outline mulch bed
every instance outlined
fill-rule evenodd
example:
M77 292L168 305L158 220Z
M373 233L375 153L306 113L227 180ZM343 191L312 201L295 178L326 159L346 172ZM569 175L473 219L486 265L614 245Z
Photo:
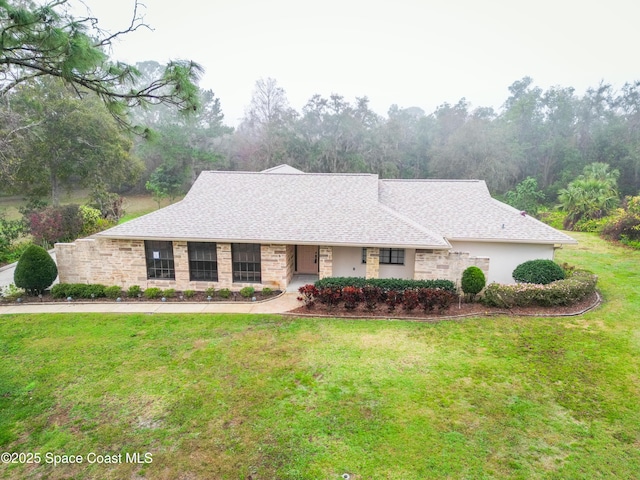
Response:
M236 292L231 294L230 298L223 298L215 294L209 302L206 292L196 292L192 298L180 298L182 292L177 291L174 297L167 297L165 302L175 303L198 302L208 302L213 303L228 302L249 303L262 301L272 299L283 293L279 290L274 290L268 295L264 295L260 292L255 292L253 297L245 298ZM24 296L21 303L68 303L66 298L55 299L48 291L41 298L37 296ZM161 298L153 299L149 299L144 296L130 298L123 294L120 301L133 303L144 302L150 302L155 303L162 302ZM72 301L76 303L113 303L117 300L104 297L92 299L74 298ZM4 301L0 300L0 304L7 303L15 303L15 300L11 301Z
M325 305L318 303L311 309L301 306L287 313L292 314L319 317L362 318L379 318L410 319L428 321L436 321L445 319L478 316L497 316L501 315L516 316L538 316L542 317L579 315L594 308L600 304L601 299L599 294L595 293L586 297L582 300L570 306L542 307L517 307L510 309L485 306L479 303L466 303L456 304L443 312L425 312L419 308L412 311L405 311L399 305L394 312L389 312L386 305L380 305L373 310L368 310L362 304L353 310L346 309L341 305L335 308L331 309Z

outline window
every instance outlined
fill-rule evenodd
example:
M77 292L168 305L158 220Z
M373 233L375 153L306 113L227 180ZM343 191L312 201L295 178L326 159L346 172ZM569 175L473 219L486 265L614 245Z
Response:
M404 265L404 261L405 249L380 248L379 263L383 264ZM366 265L367 253L367 249L362 247L362 263Z
M172 241L145 241L145 247L147 270L147 277L150 279L175 279L175 272Z
M380 264L404 265L405 249L397 249L381 248L380 251Z
M191 281L218 281L216 243L208 242L188 242L188 251L190 278Z
M233 270L233 282L261 283L261 267L260 244L232 244Z

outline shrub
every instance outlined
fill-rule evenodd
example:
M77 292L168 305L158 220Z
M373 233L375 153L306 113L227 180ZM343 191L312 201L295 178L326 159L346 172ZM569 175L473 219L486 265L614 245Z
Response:
M315 285L311 284L309 284L299 287L298 291L301 295L297 297L297 300L303 302L303 305L308 309L312 309L315 305L315 301L318 296L319 292Z
M559 229L563 229L565 221L567 216L566 212L561 211L557 210L556 211L544 210L538 210L537 218L546 224L554 228Z
M253 287L248 286L243 288L240 291L240 295L245 298L250 298L254 295L255 291L255 288Z
M362 289L362 294L366 309L370 311L374 310L377 306L379 302L383 300L382 295L382 290L378 287L370 285L365 285Z
M479 293L484 288L486 284L485 276L481 269L475 266L471 266L464 270L461 280L461 288L464 293L473 297Z
M262 289L262 295L266 297L267 296L269 296L273 294L273 290L271 288L267 287L266 287Z
M439 313L448 309L457 296L450 291L439 289L424 288L417 291L417 297L420 304L425 312L429 312L438 309Z
M360 288L349 286L342 288L341 295L342 299L344 302L344 307L349 310L355 309L362 299L362 291Z
M626 197L622 208L617 210L615 214L610 217L608 222L602 230L601 235L605 238L611 240L618 240L625 244L634 248L638 248L640 240L640 195L633 197Z
M161 297L163 292L161 291L163 290L157 287L150 287L152 288L147 288L144 292L144 296L149 299L156 299Z
M188 299L190 299L194 297L195 295L195 291L193 290L184 290L183 292L183 296Z
M102 218L100 210L85 205L81 205L79 208L80 215L82 219L82 225L81 236L87 236L91 235L100 231L100 222Z
M107 192L103 185L99 185L90 192L90 197L92 201L91 207L95 208L100 211L102 218L110 223L115 224L119 219L123 217L125 213L124 206L124 198L115 193Z
M222 298L226 299L230 298L231 294L231 293L230 289L226 288L225 288L218 290L218 295Z
M407 289L430 288L438 288L456 292L456 287L453 281L445 280L415 280L391 278L377 279L366 279L363 277L327 277L315 282L315 286L320 289L327 287L340 288L348 286L362 288L367 285L377 287L385 291L393 290L402 291Z
M317 297L320 302L326 305L331 309L335 308L339 303L341 299L341 288L337 287L325 287L323 288L319 288Z
M407 289L402 294L402 306L405 311L412 311L417 308L420 303L417 290L413 290Z
M0 265L5 264L9 264L18 261L24 252L32 244L28 242L23 242L21 243L15 243L5 248L0 248Z
M163 290L162 295L163 296L166 298L174 298L176 294L176 290L172 288L167 289Z
M608 223L611 219L611 217L602 217L604 218L591 219L583 218L578 221L573 225L572 230L573 231L581 232L600 233L603 229Z
M564 306L576 303L595 291L597 280L597 276L585 271L577 271L569 278L556 281L545 285L537 284L526 284L505 285L493 283L486 287L481 301L486 305L506 308L534 306Z
M564 279L565 275L564 271L558 264L551 260L540 259L536 260L531 260L518 265L512 274L513 278L518 282L537 284L548 284L554 281Z
M393 290L386 292L385 299L385 303L387 304L388 312L390 313L395 311L397 305L401 304L403 300L403 296L400 292Z
M142 294L142 290L140 286L138 285L133 285L128 288L127 292L127 296L131 298L135 298Z
M17 287L22 288L29 293L37 295L44 292L55 280L58 273L56 264L45 249L36 245L32 245L23 253L18 262L14 274L14 283Z
M122 295L122 290L120 286L110 286L104 289L104 293L106 297L112 299L116 299Z
M58 207L50 206L38 211L31 212L27 217L27 222L30 232L36 243L44 245L51 245L57 242L71 241L77 238L81 233L83 226L83 222L78 205L67 205Z
M17 287L13 283L0 288L0 296L6 300L12 301L23 296L25 294L25 290Z
M23 221L19 220L7 220L4 218L4 214L0 213L0 251L6 251L13 245L15 241L25 233L25 226Z
M61 283L60 283L55 285L51 289L52 298L65 298L69 297L76 298L86 298L84 299L105 297L105 286L100 284Z
M210 296L213 298L215 295L215 288L211 287L210 287L205 290L205 294L208 296Z

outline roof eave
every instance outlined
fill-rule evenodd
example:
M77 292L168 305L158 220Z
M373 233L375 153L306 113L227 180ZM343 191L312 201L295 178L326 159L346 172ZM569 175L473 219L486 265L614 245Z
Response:
M578 244L578 241L570 237L565 240L537 239L516 239L494 238L457 237L446 236L446 239L450 241L488 243L507 243L530 244L546 244L551 245L574 244Z
M415 244L411 243L403 244L385 242L381 243L371 242L342 242L318 240L314 241L305 241L266 239L228 238L216 238L208 237L204 238L194 237L173 237L146 235L117 235L100 233L95 235L101 238L119 240L135 240L168 241L201 242L234 243L252 243L267 244L290 245L320 245L333 246L356 247L400 248L429 249L448 250L452 248L448 241L445 245L439 244Z

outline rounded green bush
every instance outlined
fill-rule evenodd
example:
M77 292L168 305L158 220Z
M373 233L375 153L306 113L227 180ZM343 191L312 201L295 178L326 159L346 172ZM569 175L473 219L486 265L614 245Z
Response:
M555 281L565 279L565 273L563 269L552 260L539 259L537 260L531 260L518 265L511 275L518 282L536 284L541 284L545 285Z
M104 289L104 293L106 297L112 299L116 299L122 295L122 290L120 286L114 285L116 286L111 286L107 287Z
M480 268L475 266L471 266L464 270L461 281L461 288L465 294L474 295L478 294L486 285L486 279L484 274Z
M240 295L244 297L245 298L249 298L253 296L255 292L255 290L253 287L247 286L249 287L245 287L240 290Z
M25 289L28 292L35 295L42 293L52 284L58 275L57 266L47 251L42 247L35 245L31 245L22 255L17 264L14 274L14 282L17 287Z

